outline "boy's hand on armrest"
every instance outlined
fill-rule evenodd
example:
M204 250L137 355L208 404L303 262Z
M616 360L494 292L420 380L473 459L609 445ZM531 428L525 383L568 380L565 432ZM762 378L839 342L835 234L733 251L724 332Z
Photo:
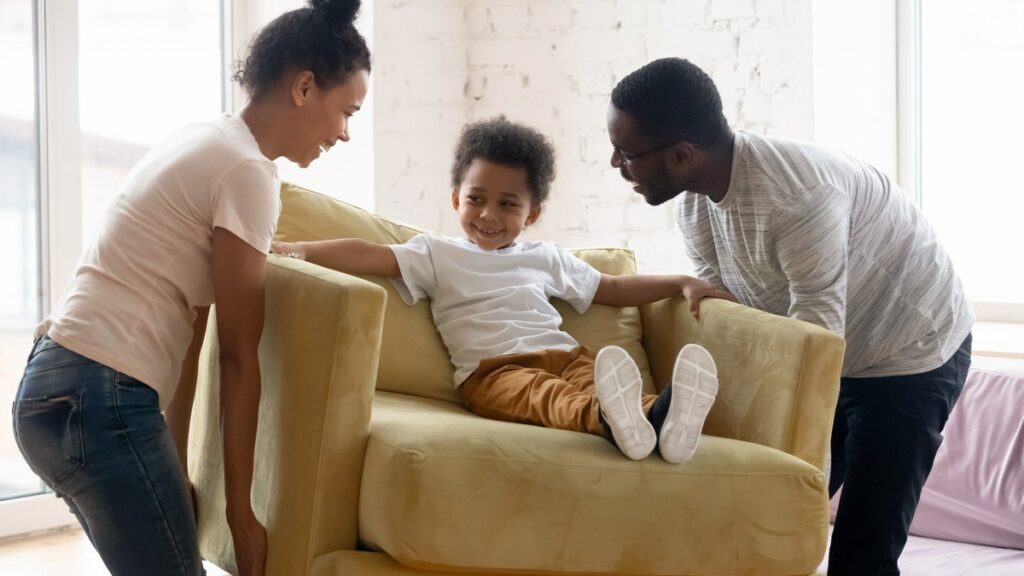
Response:
M701 300L705 298L718 298L738 302L738 299L729 291L720 289L711 284L695 278L684 276L682 284L682 293L690 305L690 310L694 317L699 319L699 309Z
M271 253L301 259L318 265L349 274L368 274L389 277L400 277L401 272L393 250L387 246L355 238L346 238L333 240L302 242L272 242Z
M271 245L271 253L273 254L305 260L306 258L302 242L289 242L273 241Z

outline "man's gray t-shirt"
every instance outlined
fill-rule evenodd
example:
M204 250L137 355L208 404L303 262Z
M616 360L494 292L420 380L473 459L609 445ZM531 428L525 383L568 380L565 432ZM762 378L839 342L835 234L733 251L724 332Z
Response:
M700 278L731 291L743 304L776 314L809 321L846 337L843 377L869 377L914 374L936 369L953 355L970 331L975 319L950 259L929 223L904 192L876 168L841 153L810 144L736 131L730 188L718 205L699 193L684 192L677 200L676 218Z

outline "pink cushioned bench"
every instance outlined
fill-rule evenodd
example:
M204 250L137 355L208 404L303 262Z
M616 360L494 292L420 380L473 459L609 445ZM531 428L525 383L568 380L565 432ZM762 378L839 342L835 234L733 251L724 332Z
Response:
M945 428L943 444L938 453L911 527L912 536L901 558L900 567L904 576L949 576L971 574L990 576L1024 576L1024 360L1015 360L975 357L963 392ZM839 495L832 502L833 518ZM826 572L827 562L819 568L820 575Z

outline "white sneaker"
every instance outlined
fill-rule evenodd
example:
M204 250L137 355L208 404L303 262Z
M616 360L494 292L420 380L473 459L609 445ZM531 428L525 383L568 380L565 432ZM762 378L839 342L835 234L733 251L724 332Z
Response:
M642 390L643 382L636 364L626 351L616 346L608 346L600 350L595 359L595 384L600 407L606 422L612 433L615 444L628 457L635 460L644 459L652 453L657 443L657 436L642 407Z
M674 368L672 382L672 396L666 417L658 439L659 451L665 460L672 463L684 462L690 459L696 451L705 419L715 399L718 389L717 369L713 358L704 347L694 344L687 344L678 354Z

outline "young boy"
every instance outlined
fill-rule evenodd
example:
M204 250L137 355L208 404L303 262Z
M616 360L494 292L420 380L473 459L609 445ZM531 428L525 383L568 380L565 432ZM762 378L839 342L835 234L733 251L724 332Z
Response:
M347 273L390 276L406 304L430 297L433 319L456 368L454 380L468 410L488 418L598 434L607 437L630 459L645 459L657 445L667 462L686 462L696 450L705 417L717 392L716 365L703 347L688 344L677 356L672 383L658 396L643 394L640 370L621 347L608 346L595 355L560 329L561 318L548 298L560 297L582 313L593 303L632 307L681 294L686 296L695 315L702 297L734 298L701 281L685 276L605 276L553 242L515 242L523 229L537 221L554 177L554 151L540 133L500 117L467 125L457 146L452 173L452 203L466 238L419 235L403 244L384 246L356 239L274 244L272 250Z

